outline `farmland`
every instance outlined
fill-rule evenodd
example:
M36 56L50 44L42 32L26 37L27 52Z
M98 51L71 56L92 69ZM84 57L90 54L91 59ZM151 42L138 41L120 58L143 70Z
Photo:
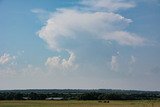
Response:
M131 101L133 100L127 101L128 100L120 101L112 101L112 100L108 103L101 102L95 101L71 101L73 100L67 101L49 101L41 100L43 101L33 100L35 101L31 100L25 100L27 101L23 100L23 101L18 100L8 101L4 100L6 101L0 101L0 107L160 107L160 100L137 100Z

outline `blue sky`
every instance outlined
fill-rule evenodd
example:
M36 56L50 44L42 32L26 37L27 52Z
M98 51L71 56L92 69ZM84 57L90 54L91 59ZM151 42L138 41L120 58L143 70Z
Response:
M160 90L159 80L160 82L160 69L160 28L160 2L157 0L109 0L41 0L0 0L0 81L0 89L15 89L50 88L77 88L86 89L91 88L124 89L147 90Z

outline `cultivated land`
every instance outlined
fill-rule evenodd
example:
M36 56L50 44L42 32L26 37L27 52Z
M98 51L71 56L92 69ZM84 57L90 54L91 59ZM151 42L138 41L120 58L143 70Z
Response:
M27 101L0 101L0 107L160 107L160 100L144 100L128 101L110 101L109 103L105 103L96 101L43 101L45 100L41 101L40 100L38 101L29 100Z

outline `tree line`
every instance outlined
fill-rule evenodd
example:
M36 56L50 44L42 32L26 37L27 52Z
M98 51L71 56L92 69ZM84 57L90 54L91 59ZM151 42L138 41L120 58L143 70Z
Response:
M48 98L63 98L63 100L147 100L160 99L160 92L154 91L156 92L148 91L141 91L123 90L1 90L0 93L0 100L44 100Z

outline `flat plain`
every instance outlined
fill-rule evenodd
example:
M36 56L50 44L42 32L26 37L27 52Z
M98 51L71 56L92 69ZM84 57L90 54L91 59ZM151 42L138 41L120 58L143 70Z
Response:
M41 101L40 100L38 101L28 100L26 101L0 101L0 107L160 107L160 100L144 100L128 101L111 101L108 103L106 102L105 104L102 100L102 102L96 101L43 101L45 100Z

